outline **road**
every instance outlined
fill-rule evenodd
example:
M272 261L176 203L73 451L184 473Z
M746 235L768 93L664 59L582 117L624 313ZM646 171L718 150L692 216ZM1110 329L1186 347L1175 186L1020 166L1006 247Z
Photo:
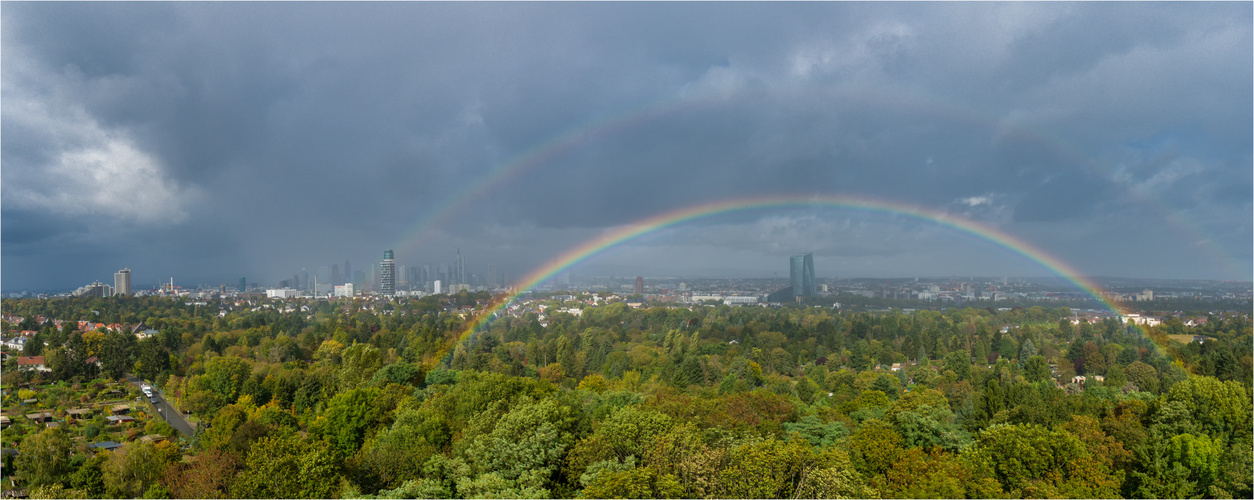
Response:
M194 434L194 428L166 399L160 390L154 384L153 389L153 396L157 401L154 405L158 411L170 425L183 434L189 437ZM125 374L127 380L138 388L142 385L142 381L132 374Z

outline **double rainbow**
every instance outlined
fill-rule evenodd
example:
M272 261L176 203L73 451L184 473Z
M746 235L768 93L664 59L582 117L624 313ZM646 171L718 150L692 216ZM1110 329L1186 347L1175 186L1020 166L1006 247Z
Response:
M745 97L739 91L697 91L679 93L576 125L512 157L461 188L427 211L402 233L398 242L389 247L412 253L428 233L448 224L453 217L465 212L525 173L538 169L584 144L651 123L658 119L707 108L714 109ZM1110 164L1057 137L1022 124L1011 124L991 112L974 108L962 103L947 101L933 95L902 89L842 87L825 90L824 99L839 101L856 101L862 105L872 105L889 110L906 111L944 117L957 123L983 127L1001 136L1012 136L1047 149L1053 154L1119 186L1123 186L1134 201L1148 208L1198 249L1233 276L1247 275L1246 264L1222 251L1211 237L1200 233L1198 224L1189 221L1157 195L1123 180ZM1016 243L1023 243L986 227L972 227L983 231L971 231L993 241L1005 238ZM1050 264L1063 264L1037 251L1021 253L1056 271ZM905 206L907 211L931 220L936 213ZM660 215L629 227L691 210L687 209ZM903 206L891 203L873 204L879 210L894 211L883 206ZM720 202L734 205L738 201ZM960 224L951 224L961 230Z

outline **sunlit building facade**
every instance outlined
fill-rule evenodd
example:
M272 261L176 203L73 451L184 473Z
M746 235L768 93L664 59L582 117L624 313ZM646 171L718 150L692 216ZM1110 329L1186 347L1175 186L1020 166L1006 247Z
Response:
M129 296L132 292L132 284L131 271L128 267L120 270L115 273L115 283L113 289L113 295L124 295Z

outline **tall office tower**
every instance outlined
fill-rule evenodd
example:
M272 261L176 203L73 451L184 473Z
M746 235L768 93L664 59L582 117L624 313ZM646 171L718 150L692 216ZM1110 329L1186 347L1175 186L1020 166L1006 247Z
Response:
M346 282L354 282L354 275L351 271L351 267L349 262L346 258L344 266L344 273L343 277Z
M323 266L319 266L316 274L315 275L315 280L319 283L326 285L330 280L332 274L331 271L331 267L325 265Z
M393 251L389 249L384 251L384 260L380 263L379 276L379 281L381 293L386 296L391 296L395 295L395 265L393 257Z
M302 281L304 288L308 289L310 286L310 277L308 272L306 268L302 268L302 272L303 276Z
M465 270L465 262L459 248L457 251L456 284L467 284L468 280L468 277Z
M331 267L331 273L330 277L332 285L340 284L342 285L344 283L341 276L340 271L338 264L333 264Z
M644 294L644 284L642 276L637 276L635 280L635 294Z
M115 273L114 295L129 295L132 293L131 280L131 270L128 268L124 268Z
M396 284L399 290L409 290L409 279L408 266L402 264L397 266L396 280Z
M431 272L431 268L430 264L424 264L421 268L421 275L419 281L425 284L433 280Z
M95 297L106 297L113 296L114 292L113 288L106 284L96 281L80 289L80 295Z
M809 297L813 297L817 295L817 291L814 276L813 260L811 252L805 254L793 255L790 260L790 275L793 296Z
M243 293L246 289L246 277L241 277L239 280L239 292Z

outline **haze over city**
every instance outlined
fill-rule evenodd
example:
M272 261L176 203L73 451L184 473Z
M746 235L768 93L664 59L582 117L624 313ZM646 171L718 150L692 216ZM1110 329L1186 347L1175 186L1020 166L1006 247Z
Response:
M657 224L578 263L581 274L786 277L789 255L812 252L819 277L1046 276L1059 270L1041 263L1051 259L1080 275L1143 278L1250 280L1254 258L1252 20L1250 3L838 3L811 4L217 3L4 3L0 158L1 290L75 288L130 267L134 282L278 283L298 272L350 261L354 270L373 269L388 248L402 265L449 264L460 250L471 272L520 278L595 238L624 233L641 220Z

